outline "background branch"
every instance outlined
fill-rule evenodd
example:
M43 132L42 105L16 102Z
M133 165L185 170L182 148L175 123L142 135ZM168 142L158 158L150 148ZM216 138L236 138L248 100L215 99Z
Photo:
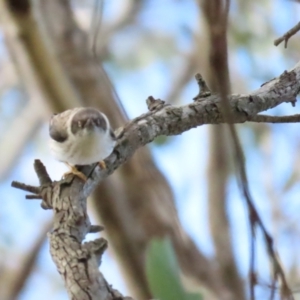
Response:
M292 28L282 36L277 39L274 41L274 45L277 46L282 42L284 41L284 47L287 48L288 40L300 30L300 22L299 22Z
M231 130L227 131L227 126L221 125L211 128L210 143L209 186L209 205L210 225L216 253L216 258L220 266L220 270L222 278L225 284L231 292L230 299L245 299L245 293L242 279L237 269L233 251L230 226L227 211L227 195L226 191L227 183L227 178L229 174L229 160L230 162L228 136L230 139ZM227 53L227 24L229 8L229 2L220 0L206 0L201 2L208 29L209 53L208 57L209 65L209 85L214 93L220 94L221 110L226 121L232 120L229 115L230 109L227 105L227 97L230 93L230 84ZM234 130L233 125L229 124L232 130Z

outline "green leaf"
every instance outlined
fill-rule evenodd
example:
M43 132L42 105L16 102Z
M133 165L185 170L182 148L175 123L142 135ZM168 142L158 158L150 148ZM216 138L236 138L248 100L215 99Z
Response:
M202 300L202 296L199 294L194 294L186 292L184 288L180 279L180 269L170 240L168 239L161 240L153 239L150 244L147 250L146 257L146 272L148 281L151 291L156 299L163 300Z
M153 140L153 143L158 146L165 145L171 141L172 137L168 136L159 136L157 137Z

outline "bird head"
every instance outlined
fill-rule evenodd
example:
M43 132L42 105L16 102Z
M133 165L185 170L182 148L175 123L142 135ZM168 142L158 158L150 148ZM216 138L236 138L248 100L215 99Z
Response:
M82 108L82 109L75 113L72 118L70 123L71 127L71 131L73 135L76 135L84 133L82 132L89 133L98 130L105 132L108 130L109 124L107 119L104 114L103 114L97 110L92 108Z

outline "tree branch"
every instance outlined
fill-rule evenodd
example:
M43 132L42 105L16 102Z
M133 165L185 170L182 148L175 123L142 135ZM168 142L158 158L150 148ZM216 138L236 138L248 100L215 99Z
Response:
M261 114L253 116L249 116L247 119L248 122L265 123L296 123L300 122L300 114L291 115L287 116L273 116Z
M151 111L129 122L124 128L120 139L114 151L106 160L107 170L101 170L97 167L84 187L86 195L89 195L100 180L105 178L132 156L137 149L144 145L153 141L158 135L177 135L195 127L206 124L217 124L224 123L224 118L221 112L220 96L216 95L203 98L199 98L194 102L184 106L176 106L166 105L154 111ZM300 61L290 72L286 71L276 79L274 79L264 84L257 90L247 95L240 95L236 94L228 97L231 110L232 123L244 123L251 117L256 115L260 112L273 108L284 102L295 104L297 95L300 88ZM86 172L90 172L89 168Z
M299 22L292 28L288 31L282 36L278 38L274 41L274 45L277 46L282 42L284 41L284 47L287 48L288 40L300 30L300 22Z
M52 232L48 234L51 254L59 272L63 278L71 299L119 299L123 299L118 292L114 290L108 285L103 276L98 270L102 255L107 246L107 242L102 238L96 240L92 242L81 244L87 233L95 231L95 227L91 225L86 212L86 199L91 193L99 182L109 175L132 156L137 149L150 142L159 135L175 135L204 124L216 124L224 122L224 118L221 113L220 98L217 94L206 98L200 98L195 102L185 106L179 107L168 105L159 105L157 109L149 112L133 120L124 127L118 139L118 143L113 152L106 160L107 169L101 170L94 166L84 166L81 171L89 177L86 183L71 175L59 182L52 182L41 162L37 160L34 165L40 182L40 187L27 186L13 181L12 186L40 195L43 199L42 208L54 210L54 224ZM299 79L300 73L300 68L298 63L295 68L289 72L285 72L277 79L273 80L251 94L247 95L233 95L229 97L229 101L234 122L239 123L245 122L248 117L257 113L285 102L295 102L300 85Z

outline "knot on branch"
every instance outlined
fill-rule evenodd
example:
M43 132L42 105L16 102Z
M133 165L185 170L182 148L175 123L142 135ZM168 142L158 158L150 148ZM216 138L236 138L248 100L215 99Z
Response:
M93 241L91 241L84 243L82 248L85 249L87 249L88 253L89 253L95 257L98 265L99 267L101 263L102 254L103 255L108 246L108 245L107 241L103 238L100 238Z
M205 98L211 96L211 92L205 81L200 73L197 73L195 76L195 78L199 87L199 91L198 95L196 95L193 99L194 101L198 101L202 99L200 98Z
M164 101L160 99L156 99L152 96L149 96L146 101L147 106L149 111L155 111L160 109L165 105L165 101Z

